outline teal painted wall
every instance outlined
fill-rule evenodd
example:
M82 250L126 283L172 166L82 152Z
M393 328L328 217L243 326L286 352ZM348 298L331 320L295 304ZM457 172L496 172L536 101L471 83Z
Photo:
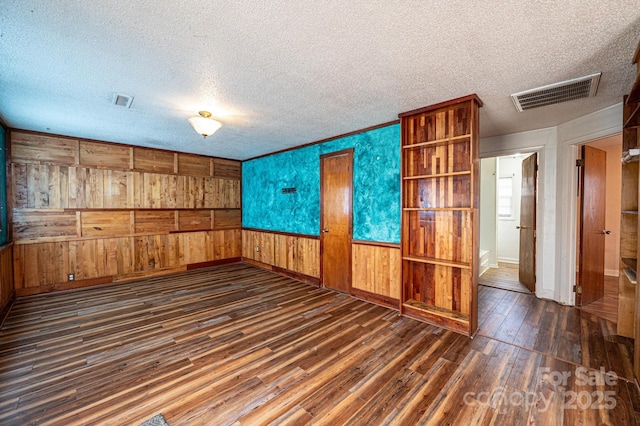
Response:
M243 227L310 235L319 235L320 227L320 155L354 147L353 218L353 239L394 243L400 243L400 125L395 124L327 142L244 162L242 168L242 213ZM297 194L282 194L281 189L296 186Z
M6 129L0 125L0 245L6 243L8 239L7 228L7 203L6 192L7 188L6 173L6 152L5 148L6 134Z

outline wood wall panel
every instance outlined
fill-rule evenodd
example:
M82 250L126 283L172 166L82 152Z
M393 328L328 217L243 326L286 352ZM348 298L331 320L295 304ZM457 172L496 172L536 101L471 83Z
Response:
M243 240L242 249L243 257L265 264L270 265L275 265L274 244L274 234L270 232L264 232L249 230L243 230L242 236Z
M214 195L212 208L240 208L241 204L241 198L240 181L229 179L214 178L213 181L213 185L212 190Z
M10 136L11 146L11 161L17 163L51 163L71 165L78 163L78 145L79 141L75 139L12 131Z
M279 267L285 269L313 277L319 278L320 274L320 261L319 240L297 236L274 234L274 265Z
M209 189L214 190L216 189L212 187L207 187L205 178L201 177L187 176L189 177L182 176L179 183L180 191L183 195L182 208L202 208L206 207L206 200L205 193L209 193Z
M352 244L352 287L371 293L399 300L401 296L401 252L400 248L388 247L360 244Z
M146 276L186 269L195 263L204 266L218 260L239 258L241 254L240 162L145 148L51 136L12 130L9 138L14 155L9 161L13 187L10 205L13 214L11 229L15 243L13 261L17 293L23 295ZM75 282L67 281L70 273L74 274Z
M249 229L243 229L242 234L242 257L251 263L318 284L320 277L320 239L301 235ZM401 294L401 250L399 246L380 243L353 242L352 250L353 295L377 303L397 309Z
M79 163L88 166L104 167L126 169L130 169L131 148L126 146L121 146L113 144L108 144L86 141L79 141Z
M98 237L111 236L126 235L131 233L131 215L129 211L119 211L93 212L85 211L81 213L81 228L83 237Z
M77 217L74 212L54 211L39 211L14 209L13 214L13 235L14 241L41 239L48 237L79 237L77 230Z
M241 163L236 161L215 158L212 160L213 164L213 176L218 177L224 178L241 179Z
M241 254L240 229L230 230L194 232L173 234L151 235L134 237L99 238L87 240L15 245L14 252L15 281L19 294L34 294L23 290L38 288L44 291L59 287L60 283L67 283L67 273L74 273L76 281L87 280L103 277L111 277L115 280L131 277L140 277L140 272L159 272L164 270L171 271L181 268L186 269L186 265L225 259L239 258Z
M235 229L231 230L211 231L211 241L213 245L213 256L214 260L218 260L232 258L238 258L242 256L242 249L241 245L242 237L242 231L239 229Z
M155 232L168 233L177 230L176 223L176 211L164 211L135 211L135 233L148 233Z
M148 209L203 208L239 209L241 201L240 190L240 182L234 179L169 175L116 170L107 170L84 167L72 167L41 164L13 164L11 168L12 178L14 182L14 208L56 209L74 208L83 209L122 208L126 209L139 208Z
M237 209L230 209L226 210L213 210L213 229L236 229L241 227L242 222L242 218L241 211Z
M184 237L180 234L166 234L162 235L156 235L135 237L134 255L135 263L134 268L136 272L145 271L152 271L160 269L165 269L174 268L185 264L184 253Z
M178 173L199 176L211 176L211 158L190 154L178 153Z
M159 173L173 173L175 170L175 153L146 148L134 147L133 150L133 162L135 170Z
M106 170L101 174L103 175L102 208L129 208L131 204L129 189L133 184L133 177L132 173L118 170Z
M178 228L180 231L199 230L208 230L212 229L212 216L210 210L183 210L178 212Z

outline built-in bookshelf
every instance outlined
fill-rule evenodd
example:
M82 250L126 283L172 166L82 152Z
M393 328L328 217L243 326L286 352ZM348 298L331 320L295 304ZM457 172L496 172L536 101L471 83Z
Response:
M637 65L638 70L635 82L629 94L624 97L623 118L623 142L622 177L620 247L620 268L617 334L624 336L634 338L634 374L640 379L640 294L637 290L637 280L638 254L640 250L638 238L639 218L638 214L639 176L639 163L640 95L640 42L633 57L633 63Z
M402 130L402 273L403 279L400 311L406 315L472 336L477 328L477 283L479 183L478 167L479 161L478 110L482 103L475 94L463 98L400 114Z

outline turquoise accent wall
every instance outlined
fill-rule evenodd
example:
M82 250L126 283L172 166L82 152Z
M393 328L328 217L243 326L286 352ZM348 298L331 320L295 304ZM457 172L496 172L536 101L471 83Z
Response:
M7 189L6 172L6 151L5 147L6 135L6 129L0 124L0 245L6 243L8 239L7 228L7 200L6 193Z
M326 154L354 147L353 218L353 239L394 243L400 243L400 124L395 124L327 142L244 162L242 168L242 215L243 227L318 236L320 229L320 155ZM297 194L282 194L281 189L296 186Z

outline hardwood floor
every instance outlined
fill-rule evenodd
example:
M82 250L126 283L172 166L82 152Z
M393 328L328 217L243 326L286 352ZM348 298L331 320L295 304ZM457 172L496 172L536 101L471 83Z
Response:
M0 333L0 424L136 424L161 412L170 425L343 424L365 425L460 424L639 424L640 393L632 378L630 340L616 337L613 324L586 312L522 294L481 286L480 330L474 340L401 316L396 312L244 264L235 264L128 283L18 299Z
M529 294L531 293L526 286L519 281L519 272L518 265L509 263L499 262L498 264L498 268L489 268L479 277L478 282L480 285Z
M580 308L582 310L603 318L617 325L618 315L618 293L619 281L618 277L605 276L604 285L604 297Z

